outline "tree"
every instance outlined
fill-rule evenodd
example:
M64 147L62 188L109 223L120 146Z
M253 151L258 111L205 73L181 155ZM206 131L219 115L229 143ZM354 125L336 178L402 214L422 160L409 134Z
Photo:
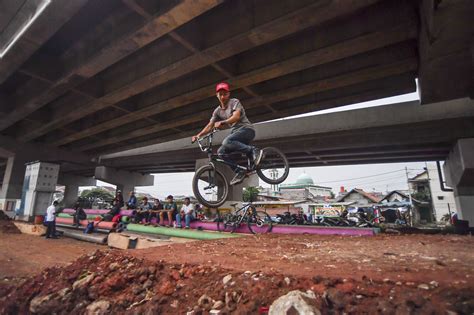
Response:
M251 202L256 201L259 192L258 188L254 187L251 186L244 189L243 194L243 201L247 202Z
M111 193L103 189L99 188L94 188L90 190L86 190L82 191L81 195L79 195L83 198L92 199L100 198L103 200L112 200L114 197Z

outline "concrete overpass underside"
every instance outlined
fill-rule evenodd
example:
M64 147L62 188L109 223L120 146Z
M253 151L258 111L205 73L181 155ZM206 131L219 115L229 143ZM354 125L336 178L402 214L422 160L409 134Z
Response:
M316 0L280 1L167 0L163 1L141 0L71 0L51 2L39 16L0 59L0 134L19 148L28 143L88 156L92 159L102 155L188 137L208 121L211 109L215 105L214 84L223 79L231 84L233 95L242 100L253 123L416 91L415 78L419 78L422 104L472 96L472 32L473 1L362 0L354 1ZM337 163L346 152L353 157L345 157L345 163L369 161L369 155L381 161L390 154L382 152L382 143L373 146L374 152L346 148L323 150L319 142L300 152L287 149L293 163L307 164L320 153L326 163ZM2 48L9 36L20 30L23 16L29 16L31 8L16 1L6 1L0 12ZM63 164L62 169L90 176L91 166L53 158ZM375 130L358 130L362 140L383 142ZM0 173L4 171L7 154L1 154L2 142L0 148ZM326 141L340 140L334 134L317 136ZM142 171L166 171L162 168L149 166ZM441 137L438 142L440 146L448 140ZM181 170L190 168L184 163ZM429 149L430 142L422 144Z
M419 161L445 160L458 138L474 138L474 101L466 98L454 101L422 106L417 102L410 102L371 108L263 123L256 125L257 136L255 142L259 147L272 146L277 147L286 153L292 167L340 165ZM191 144L189 137L174 141L102 156L102 161L108 165L122 169L146 173L191 172L195 170L195 160L207 157L201 152L196 144ZM216 135L214 143L218 145L226 133Z

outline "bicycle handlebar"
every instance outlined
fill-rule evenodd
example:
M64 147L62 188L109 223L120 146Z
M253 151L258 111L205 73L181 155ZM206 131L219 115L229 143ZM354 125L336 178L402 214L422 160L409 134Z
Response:
M204 152L211 147L212 143L212 135L220 130L216 128L213 128L213 130L204 136L202 137L197 137L196 141L198 142L200 149ZM207 139L209 139L209 143L206 145L204 145L201 143ZM193 144L195 141L192 141Z

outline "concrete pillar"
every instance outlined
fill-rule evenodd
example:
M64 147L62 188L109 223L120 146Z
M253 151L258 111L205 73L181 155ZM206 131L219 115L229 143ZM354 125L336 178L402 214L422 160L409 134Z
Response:
M0 204L2 205L1 209L12 211L19 207L19 200L21 200L26 167L25 164L29 161L26 157L20 154L17 154L8 158L4 176L3 181L2 188L0 192Z
M237 185L229 186L228 202L239 202L243 201L243 188L253 186L255 187L259 185L259 181L258 176L254 174L245 179L242 183ZM234 171L233 171L226 165L218 163L215 163L217 169L221 171L229 182L230 182L235 175ZM209 159L200 159L196 161L196 170L202 166L209 163Z
M71 207L74 205L78 198L79 186L96 186L96 180L91 177L84 177L70 174L60 173L58 180L58 185L65 185L65 190L63 202L65 207Z
M95 179L101 180L112 184L116 185L118 190L121 190L124 197L128 196L128 193L133 190L137 186L152 186L154 183L154 176L150 175L146 175L134 172L125 171L109 167L101 166L95 168Z
M64 194L63 203L65 207L73 207L78 198L79 188L79 186L77 185L67 185L66 187L65 185L65 190Z
M453 188L457 211L458 211L458 218L460 219L469 221L469 226L474 228L474 138L470 138L468 139L459 139L456 144L452 149L444 165L444 171L446 176L447 184Z

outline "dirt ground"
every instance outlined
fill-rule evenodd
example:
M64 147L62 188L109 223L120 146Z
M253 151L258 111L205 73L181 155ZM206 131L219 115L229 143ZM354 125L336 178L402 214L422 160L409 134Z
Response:
M212 308L221 309L221 313L264 314L275 299L293 290L314 291L315 297L310 303L324 314L352 313L427 314L471 314L474 310L474 238L470 236L442 235L381 235L373 237L355 237L292 235L264 235L218 240L175 244L151 249L122 251L72 240L47 240L37 237L3 233L0 242L0 285L0 314L30 313L49 314L82 313L183 314L194 309L194 314L207 313ZM16 278L30 274L31 270L38 270L36 276L20 280Z

